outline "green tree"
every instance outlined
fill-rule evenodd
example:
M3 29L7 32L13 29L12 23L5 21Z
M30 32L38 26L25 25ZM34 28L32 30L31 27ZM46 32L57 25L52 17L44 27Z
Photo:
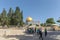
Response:
M32 24L29 24L29 26L32 26Z
M46 21L47 24L55 24L55 22L53 18L48 18Z
M1 21L2 18L0 13L0 26L2 23L2 19Z
M60 26L60 19L56 21L59 23L59 28Z
M19 26L23 26L23 22L24 24L23 19L23 11L21 11L19 7L16 7L15 13L12 8L10 8L8 14L7 13L4 7L3 10L1 14L0 15L0 25L18 25L19 23Z
M60 20L57 20L58 23L60 23Z
M42 23L39 25L44 26L44 24Z
M21 12L19 7L16 7L15 14L15 24L18 25L20 24L21 27L23 23L23 14L22 13L24 12Z
M44 27L46 26L46 23L41 23L40 25Z
M9 25L11 25L12 24L11 19L13 22L12 17L14 16L12 16L14 12L12 8L10 8L8 14L7 13L8 19L7 17L8 21L7 19Z
M1 18L2 24L3 26L7 24L6 23L7 13L5 9L4 8L1 14Z
M20 25L23 26L23 12L22 10L21 15Z
M11 18L13 13L14 13L13 9L11 8L10 8L8 13L8 17Z
M20 12L20 11L19 7L16 7L15 14L15 20L16 20L15 24L18 25L21 19L20 15L21 17Z

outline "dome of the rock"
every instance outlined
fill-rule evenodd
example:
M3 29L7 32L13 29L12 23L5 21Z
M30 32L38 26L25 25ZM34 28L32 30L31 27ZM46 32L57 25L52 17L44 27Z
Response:
M27 17L26 21L29 22L33 21L32 20L32 18L31 17Z

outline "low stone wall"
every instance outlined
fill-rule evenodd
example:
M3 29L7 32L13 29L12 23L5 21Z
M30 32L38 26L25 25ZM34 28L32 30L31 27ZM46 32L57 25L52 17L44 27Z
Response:
M24 35L24 32L23 34L24 30L17 30L5 29L0 29L0 36L4 36L11 35Z

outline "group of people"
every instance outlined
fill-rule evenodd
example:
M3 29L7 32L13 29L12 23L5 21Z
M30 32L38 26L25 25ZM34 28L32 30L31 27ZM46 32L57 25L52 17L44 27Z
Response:
M43 40L42 34L43 36L42 28L29 28L27 29L28 33L37 33L38 36L39 34L39 40L41 38ZM44 35L46 38L47 34L47 29L45 27L44 31Z
M42 37L43 33L41 29L36 29L35 27L35 32L39 35L39 39L42 38L42 39L43 40L43 37ZM47 31L46 27L44 31L45 37L47 36Z

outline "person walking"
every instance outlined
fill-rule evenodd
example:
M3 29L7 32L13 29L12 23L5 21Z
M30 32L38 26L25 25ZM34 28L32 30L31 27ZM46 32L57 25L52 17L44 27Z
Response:
M41 38L43 40L42 33L41 29L40 31L39 29L39 40Z
M35 26L34 31L36 34L36 28Z
M47 29L45 27L45 38L47 35Z

